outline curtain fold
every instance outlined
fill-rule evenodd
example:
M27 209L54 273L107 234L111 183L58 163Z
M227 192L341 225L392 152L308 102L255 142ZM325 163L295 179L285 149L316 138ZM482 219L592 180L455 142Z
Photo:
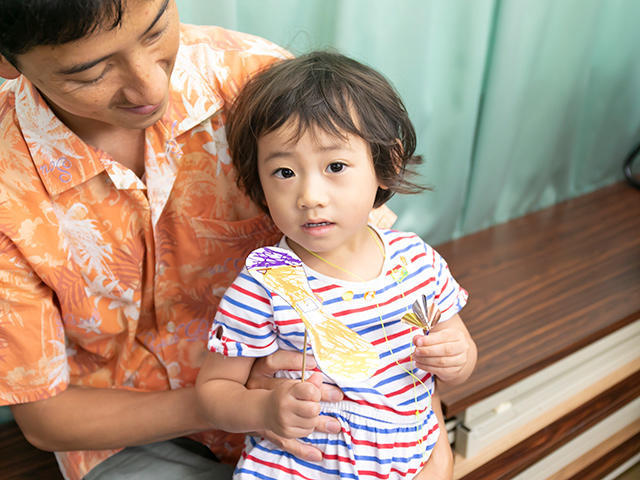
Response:
M214 24L263 36L298 54L317 48L334 48L380 70L400 92L416 128L419 150L426 162L419 169L419 180L433 189L420 195L394 197L389 204L399 215L397 228L415 231L434 245L592 190L622 178L621 167L626 155L640 138L640 62L637 47L640 43L640 2L630 0L278 0L177 0L183 22Z

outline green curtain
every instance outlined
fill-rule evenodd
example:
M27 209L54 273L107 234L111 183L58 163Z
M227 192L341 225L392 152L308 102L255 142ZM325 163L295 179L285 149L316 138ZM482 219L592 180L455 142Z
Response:
M334 48L378 69L393 83L405 101L419 137L418 150L427 160L420 170L420 181L433 189L420 195L396 197L389 204L399 215L398 228L416 231L433 245L521 215L621 179L622 160L640 139L640 0L177 0L183 22L217 25L266 37L298 54L317 48Z
M417 196L394 197L389 205L399 214L397 228L415 231L434 244L495 224L621 179L622 160L640 139L640 0L177 0L182 20L188 23L215 24L265 37L298 54L317 48L335 48L378 69L390 79L405 101L419 137L418 150L426 159L419 178L433 190ZM8 410L0 408L0 423L10 418Z

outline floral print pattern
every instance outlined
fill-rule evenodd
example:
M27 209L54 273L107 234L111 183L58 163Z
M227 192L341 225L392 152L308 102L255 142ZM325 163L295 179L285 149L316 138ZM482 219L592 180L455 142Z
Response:
M0 405L42 400L62 391L70 384L104 388L126 388L147 391L179 388L193 385L205 351L208 328L222 294L238 273L248 252L266 243L274 243L280 236L273 224L236 187L224 130L226 109L250 74L288 53L263 39L218 28L182 25L181 45L172 76L169 106L162 120L146 130L145 181L104 153L84 143L55 116L32 84L23 77L5 83L0 91ZM58 453L58 460L66 478L78 479L115 451ZM241 450L242 437L215 431L198 435L221 459L234 460Z

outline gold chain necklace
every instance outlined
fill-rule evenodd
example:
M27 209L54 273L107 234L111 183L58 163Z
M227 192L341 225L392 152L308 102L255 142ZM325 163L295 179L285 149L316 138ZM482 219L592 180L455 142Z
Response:
M380 310L379 303L376 301L375 303L382 330L388 350L393 357L394 362L412 378L416 417L418 418L420 414L416 390L416 382L418 382L425 388L430 403L431 394L429 389L420 378L400 364L390 345ZM367 282L361 276L329 261L318 254L299 244L298 245L311 255L334 268L342 272L350 275L362 282ZM367 230L377 245L382 255L383 261L383 269L386 262L386 254L382 243L376 232L368 225ZM307 333L305 328L304 339L303 352L306 352L307 344ZM305 357L303 355L302 378L304 382ZM395 283L399 288L399 281L394 278ZM400 289L403 299L405 298L404 291ZM411 353L410 360L413 361L413 356ZM418 439L419 444L422 443L422 439ZM406 310L411 311L409 305ZM418 431L418 425L416 425L416 431ZM386 274L383 271L383 276Z

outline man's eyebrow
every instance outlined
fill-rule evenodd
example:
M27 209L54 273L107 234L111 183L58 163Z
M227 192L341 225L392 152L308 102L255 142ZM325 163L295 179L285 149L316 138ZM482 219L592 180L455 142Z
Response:
M169 0L164 0L164 1L156 16L149 26L144 32L142 36L146 35L150 30L152 30L167 9L169 2Z
M113 54L109 54L97 59L86 62L78 64L66 69L59 70L57 73L63 75L69 75L81 72L89 69L108 58Z
M59 74L65 75L69 75L85 71L100 63L110 57L113 54L109 54L102 57L86 62L75 65L69 68L58 71ZM164 0L159 10L154 19L151 23L145 30L142 34L141 37L147 34L151 30L152 30L167 9L170 0Z

